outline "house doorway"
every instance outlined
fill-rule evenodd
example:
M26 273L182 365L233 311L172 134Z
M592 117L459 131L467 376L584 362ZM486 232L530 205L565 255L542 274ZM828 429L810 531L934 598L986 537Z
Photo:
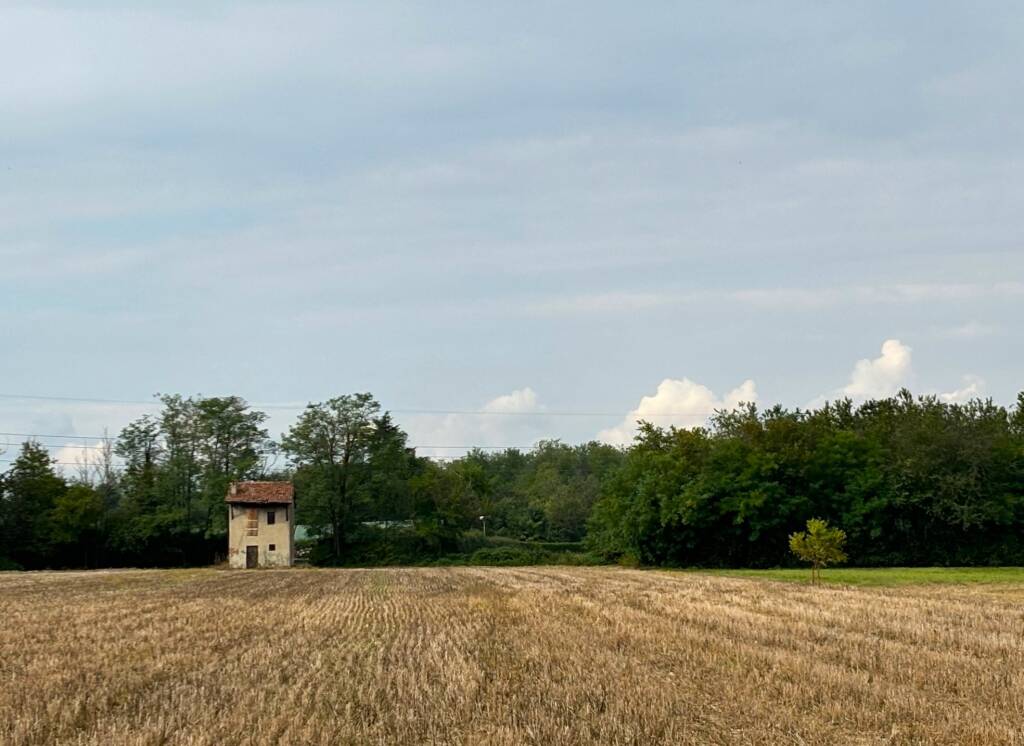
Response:
M246 546L246 569L256 568L258 565L258 546Z

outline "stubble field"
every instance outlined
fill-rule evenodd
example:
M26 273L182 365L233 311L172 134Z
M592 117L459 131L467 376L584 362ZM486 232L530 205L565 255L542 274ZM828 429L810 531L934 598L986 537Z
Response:
M602 568L432 569L229 571L218 570L0 574L0 744L321 744L372 743L556 744L753 743L825 744L850 743L1024 744L1024 594L1019 586L948 586L885 588L819 587L748 579Z

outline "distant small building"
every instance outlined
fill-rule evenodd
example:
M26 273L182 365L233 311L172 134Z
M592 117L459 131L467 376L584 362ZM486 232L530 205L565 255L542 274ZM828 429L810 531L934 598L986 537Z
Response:
M294 561L294 486L288 482L246 481L231 483L225 500L229 510L229 537L228 558L231 568L290 567Z

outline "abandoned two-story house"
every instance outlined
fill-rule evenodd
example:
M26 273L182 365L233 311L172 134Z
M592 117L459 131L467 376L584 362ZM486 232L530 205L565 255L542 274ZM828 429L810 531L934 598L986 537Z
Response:
M290 482L247 481L231 483L225 500L229 511L229 537L228 558L231 568L280 567L291 566L294 560L294 488Z

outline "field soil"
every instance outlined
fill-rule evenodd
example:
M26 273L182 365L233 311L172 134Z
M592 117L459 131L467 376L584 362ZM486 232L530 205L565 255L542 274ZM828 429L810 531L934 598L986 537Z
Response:
M435 568L423 569L226 571L215 570L0 574L0 743L12 746L31 744L718 744L1024 744L1024 593L1019 585L904 586L897 589L804 585L745 578L601 568Z

